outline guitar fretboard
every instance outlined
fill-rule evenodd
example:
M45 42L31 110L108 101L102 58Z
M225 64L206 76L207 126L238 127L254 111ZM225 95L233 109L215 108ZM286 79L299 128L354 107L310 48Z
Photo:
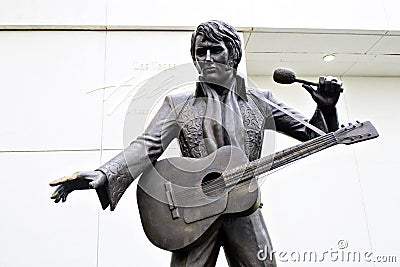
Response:
M226 187L230 187L242 182L248 181L255 176L263 174L285 166L291 163L315 153L335 145L338 144L335 136L332 132L325 135L300 144L267 156L224 172L222 175L225 181Z

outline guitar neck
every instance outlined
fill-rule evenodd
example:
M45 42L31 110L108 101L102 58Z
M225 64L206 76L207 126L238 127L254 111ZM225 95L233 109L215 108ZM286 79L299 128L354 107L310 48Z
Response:
M226 171L222 174L224 178L227 187L237 184L239 182L243 182L251 179L255 176L281 168L300 159L304 158L315 153L335 145L338 144L334 133L330 133L289 148L264 157L233 169Z

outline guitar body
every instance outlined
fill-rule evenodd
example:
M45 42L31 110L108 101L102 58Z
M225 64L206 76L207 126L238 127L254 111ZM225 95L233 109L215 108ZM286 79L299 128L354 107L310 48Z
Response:
M228 182L231 186L219 175L225 171L232 169L248 162L246 155L240 149L229 146L225 146L206 157L197 159L180 157L165 159L157 162L154 167L143 173L139 181L137 191L137 199L142 225L149 240L156 246L169 251L181 251L191 248L209 236L223 221L226 216L242 216L250 214L259 207L259 193L257 182L253 179L246 183L239 183L240 176Z
M171 251L181 251L191 248L209 236L223 221L225 216L241 216L253 213L259 206L259 195L258 184L254 176L286 166L290 163L337 144L351 144L375 138L380 136L370 121L344 126L338 130L262 158L249 163L245 155L240 149L229 146L222 147L207 157L197 159L177 157L159 161L142 175L138 183L137 198L142 225L147 236L153 244L163 249Z

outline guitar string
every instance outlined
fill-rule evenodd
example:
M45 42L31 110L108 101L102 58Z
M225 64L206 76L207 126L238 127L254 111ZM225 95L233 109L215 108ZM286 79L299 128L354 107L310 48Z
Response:
M252 171L253 171L252 167L258 169L261 162L263 166L264 165L263 161L265 161L268 157L268 160L275 159L273 158L281 157L281 159L290 154L297 148L300 146L304 145L305 143L298 145L281 151L276 153L272 159L272 155L269 155L257 160L251 162L247 164L245 164L245 170ZM344 128L341 128L335 132L328 133L322 137L316 138L306 142L307 144L301 150L297 151L300 152L305 149L307 149L307 146L311 147L317 145L319 145L322 141L323 143L325 139L328 140L328 138L332 137L336 138L334 134L335 133L337 134L345 132L351 131L352 129L348 127ZM177 196L178 195L186 191L191 191L194 189L192 188L184 188L180 190L176 189L175 191ZM214 180L204 183L203 188L204 186L215 182ZM232 171L235 172L238 167L235 168L224 172L228 173ZM238 175L242 176L244 171L243 171ZM226 175L224 176L230 176L228 175L230 174ZM255 166L250 166L253 165Z
M249 169L253 170L253 168L260 165L262 161L260 159L255 161L254 160L253 165L255 166L249 166L249 163L244 165L246 167L244 167L242 172L240 172L240 175L242 175L245 170L249 170ZM239 168L237 167L235 168L226 172L225 171L225 176L228 177L230 177L229 176L228 172L233 172L233 173L237 172L239 173L237 169ZM285 151L278 152L276 155L280 156L282 158L286 155L288 151L284 150ZM186 191L189 188L185 188L182 190L176 190L176 195L178 195L182 192ZM208 184L211 183L215 182L214 181L210 181L203 184L203 187ZM279 158L275 156L275 159ZM271 160L271 156L270 158L267 160ZM255 164L254 165L254 161L255 162L257 163ZM267 158L268 156L264 157ZM189 190L191 189L190 187Z
M211 181L204 185L203 186L203 191L210 190L208 193L212 193L218 191L220 191L222 187L225 188L227 187L225 181L230 182L238 179L236 177L248 177L249 175L254 176L254 170L256 169L260 170L265 168L267 164L260 161L263 159L268 158L268 156L264 157L264 158L257 160L257 164L253 164L254 166L247 167L249 164L244 165L246 166L242 172L234 172L235 175L224 175L227 177L232 176L226 180L220 181ZM179 198L181 201L189 197L193 200L193 195L194 197L193 191L196 191L201 194L201 198L204 198L204 195L202 191L194 190L191 188L185 188L175 193L175 199ZM319 147L326 142L329 142L336 138L333 136L328 136L328 138L318 138L318 142L311 142L305 147L298 151L298 153L303 152L307 150L307 146L314 149ZM288 159L284 159L287 155L291 153L293 149L288 149L277 153L280 158L278 161L272 161L270 164L278 163L277 167L281 166L282 164L286 164L287 161L291 161ZM186 192L189 192L189 194L181 195ZM234 168L234 170L238 168ZM325 149L326 147L322 148Z
M278 160L281 162L287 162L282 160L288 155L292 154L293 150L294 150L300 146L304 145L304 143L297 146L281 151L276 153L274 158L271 159L271 155L267 156L255 161L249 163L245 165L245 170L239 173L236 169L238 169L238 167L231 170L226 171L224 176L228 177L230 175L229 172L234 172L232 173L238 172L238 176L244 176L242 172L247 171L246 175L251 172L255 169L259 170L261 167L265 169L265 164L266 166L265 160L273 160L279 158ZM331 142L331 141L336 141L336 138L333 132L332 132L325 135L324 138L317 138L309 141L308 144L298 151L296 153L304 153L304 150L309 150L309 147L315 148L319 148L324 141ZM353 129L344 128L339 130L335 133L347 132ZM320 150L322 150L333 145L338 144L336 143L332 144L325 144L328 145ZM300 159L306 156L306 154L303 154ZM272 164L275 162L271 162L268 164ZM314 152L310 151L311 155ZM210 181L211 184L215 181ZM331 137L335 138L332 140ZM257 164L254 163L257 162ZM180 190L183 191L185 190Z
M259 173L261 169L262 171L260 172L265 172L266 167L268 168L264 162L263 164L259 164L257 165L253 164L250 168L248 167L244 170L241 172L239 172L235 175L224 175L227 177L232 176L226 180L229 183L233 181L237 180L237 177L244 177L247 179L249 179L254 176L254 172L256 169ZM224 181L218 182L220 181L211 181L211 183L206 186L203 185L203 187L204 191L208 191L208 193L212 193L216 191L221 191L221 187L226 188L226 184L224 179ZM288 150L278 155L279 160L276 160L277 156L275 159L275 166L278 167L284 164L289 161L290 163L290 160L284 158L292 151ZM322 142L314 143L313 145L314 149L316 145L320 146L324 141L325 140L318 140ZM182 198L181 199L181 200L185 197L189 196L192 197L193 195L188 194L190 195L184 196L178 196ZM304 147L303 149L298 152L299 153L305 150L308 147ZM269 163L274 165L274 162ZM245 180L243 179L239 179L239 181L241 180ZM227 188L232 187L231 185ZM216 190L212 189L216 188Z
M241 182L242 179L239 179L238 183L240 184L251 181L252 180L251 177L257 176L261 174L266 172L268 170L264 170L269 168L268 166L264 165L265 166L256 167L256 169L255 170L251 169L243 175L239 174L241 176L245 176L245 179L242 180L245 180ZM294 160L284 159L286 160L278 160L278 161L273 163L274 165L274 169L279 168L291 162ZM229 187L238 186L236 182L234 185L227 186ZM260 173L260 174L255 174L252 172L256 171ZM328 145L330 144L326 144L326 147L322 148L324 149L330 146ZM231 180L237 180L234 176ZM302 158L303 157L301 157L293 161L295 161L296 161ZM225 184L221 185L224 186L225 186ZM302 155L303 156L306 154Z
M231 170L226 171L225 174L226 178L233 175L228 172L237 173L238 173L239 176L243 176L243 172L246 171L251 172L257 169L265 168L267 165L276 163L280 162L284 162L285 158L286 157L291 154L292 154L295 147L293 148L281 151L275 154L273 158L270 156L263 157L263 158L256 161L253 161L252 164L247 164L245 171L239 172L235 170L239 168L235 168ZM315 148L315 146L319 146L325 142L330 141L327 137L327 139L320 139L316 142L309 143L308 145L297 151L297 155L298 154L306 152L303 150L310 150L310 148Z
M251 168L257 169L261 168L268 164L275 164L278 162L282 162L285 158L286 157L292 154L295 154L292 152L297 152L295 153L300 154L306 152L305 150L311 150L308 152L312 153L311 149L312 151L316 146L320 146L322 144L327 141L330 141L330 137L328 137L324 139L319 139L319 140L315 142L311 142L297 151L294 151L299 148L302 144L276 153L273 158L269 156L264 157L258 160L256 164L252 164L255 166L249 166L251 171L253 171L253 169ZM231 170L228 170L228 177L230 174ZM273 161L271 162L267 162L271 160Z
M295 160L290 162L289 163L275 168L262 174L261 175L267 174L268 175L284 168L289 166L299 160ZM250 184L253 180L254 179L249 179L245 181L236 185L235 184L235 189L239 189L240 188L249 186L249 182ZM257 181L262 178L258 176L261 176L259 175L257 175L254 177ZM258 187L259 187L258 183L257 186Z
M205 194L206 193L210 195L218 193L218 199L224 195L223 193L227 192L227 191L219 189L215 190L209 190L205 189L204 191L200 191L194 192L188 196L183 198L181 196L180 201L181 203L177 205L180 206L194 206L205 203L198 202L207 199L207 195L206 197ZM259 179L258 175L254 175L251 170L250 172L250 176L248 173L245 175L250 177L244 181L238 184L236 184L232 186L226 187L225 184L219 184L218 188L234 188L236 189L247 186L251 186L249 184L253 182L253 183L258 181ZM285 162L281 162L282 164L277 165L273 170L266 172L266 170L261 171L268 174L272 173L281 169L288 166L289 165L300 159L298 159L294 161L290 161L286 164ZM253 177L255 176L256 181L253 181L255 180L250 178ZM257 184L257 188L261 185ZM188 200L188 197L190 197L190 200Z
M291 154L296 147L294 147L282 151L275 154L275 158L272 158L272 162L268 162L271 159L267 156L255 161L253 161L241 167L244 170L240 172L234 172L233 175L229 173L236 169L240 169L240 167L235 168L226 172L229 174L225 174L225 177L229 177L229 178L222 180L215 181L215 180L204 183L202 187L204 192L205 190L208 194L213 193L221 191L221 189L230 188L232 186L225 186L236 179L238 183L241 180L245 180L241 177L247 177L246 180L250 180L254 175L254 171L256 170L259 172L265 172L265 167L269 167L268 165L272 165L276 164L274 168L278 168L291 160L285 157ZM174 191L175 199L181 202L189 198L193 201L199 200L204 197L204 193L199 190L193 190L193 188L183 188L185 189ZM322 138L317 138L317 140L312 140L305 146L297 152L299 154L304 153L304 150L311 150L319 148L319 147L328 145L327 147L323 147L321 150L329 147L331 141L335 141L336 139L334 135L328 134ZM194 198L195 196L201 194L200 198ZM308 154L302 154L301 157L304 157ZM189 192L189 194L185 194L183 193ZM267 162L265 162L264 162L266 158ZM254 162L258 162L255 165ZM252 176L249 179L248 176Z
M335 133L337 134L351 131L353 129L349 127L339 129L335 132L331 132L320 138L316 138L306 142L307 144L301 149L297 152L299 153L305 150L309 147L313 147L311 148L314 149L321 147L321 143L327 142L321 150L325 149L338 143L336 138ZM250 178L246 180L251 180L251 177L258 176L253 174L254 168L258 171L262 168L265 169L265 163L261 164L261 167L258 167L259 164L253 164L254 166L250 165L256 161L254 161L244 165L247 166L243 173L239 173L236 175L241 177L250 175ZM279 152L274 155L281 157L278 162L279 164L274 169L280 168L287 163L286 162L290 163L291 160L287 159L283 160L287 155L292 153L297 147L304 145L304 143L297 146ZM203 191L197 190L193 193L193 188L186 188L179 191L177 194L191 191L190 193L182 196L180 200L184 200L185 198L190 197L193 202L194 195L200 195L199 199L204 199L205 197ZM208 186L208 188L214 187L214 188L223 186L221 187L227 188L225 180L221 181L222 182L217 182L213 185ZM257 160L255 160L259 163L266 160L270 155ZM296 161L307 156L307 154L303 154L301 157L293 161ZM228 181L236 179L234 175L233 178L228 178ZM214 183L214 181L211 181L204 184ZM229 170L224 173L226 173L233 170ZM218 191L221 191L220 188L217 188ZM264 169L261 174L266 171ZM310 152L312 155L313 153L311 150ZM355 127L353 124L353 128Z
M251 186L251 183L257 183L256 185L257 187L261 186L256 182L261 178L257 176L259 175L254 175L251 170L250 173L250 175L248 174L245 175L249 178L244 181L239 183L231 186L227 188L232 188L239 189L239 188ZM280 164L275 165L275 168L271 171L262 170L263 173L272 173L281 169L288 166L290 164L291 164L300 159L300 158L297 159L293 161L289 160L290 161L284 160L286 161L277 162ZM204 198L204 195L199 192L201 194L196 194ZM258 168L261 169L268 169L268 167L261 167L263 168ZM253 190L249 188L249 192L253 191ZM253 177L256 179L251 179L251 177ZM230 191L231 190L227 191L230 192ZM212 189L211 192L213 191Z
M200 204L195 202L197 201L201 201L202 199L206 199L206 197L203 191L197 190L197 191L184 198L180 198L181 203L177 206L194 206ZM219 188L224 187L222 188L231 188L235 187L236 189L245 186L249 186L249 183L254 182L254 181L255 180L250 178L256 176L255 179L257 180L259 179L258 175L254 175L250 169L250 172L248 172L244 175L249 177L249 178L242 182L229 187L226 187L225 184L217 183L220 185ZM272 173L281 169L288 166L288 164L290 164L302 158L300 158L293 161L288 161L287 163L287 160L281 162L272 170L267 172L268 173ZM220 189L216 190L209 190L208 194L210 194L216 191L219 193L219 198L223 195ZM265 170L261 171L264 173L267 171ZM190 200L188 201L188 197L190 197ZM263 167L263 170L267 168ZM257 187L259 186L257 183Z

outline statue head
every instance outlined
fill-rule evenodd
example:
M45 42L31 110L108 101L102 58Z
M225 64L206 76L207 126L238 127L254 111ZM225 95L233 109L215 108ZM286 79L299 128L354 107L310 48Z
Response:
M192 35L191 42L191 55L194 62L196 62L196 39L199 35L205 40L217 43L223 41L228 51L228 65L232 68L237 69L238 65L240 62L242 55L241 45L241 41L237 32L232 26L224 22L216 20L211 20L202 23L199 25Z

